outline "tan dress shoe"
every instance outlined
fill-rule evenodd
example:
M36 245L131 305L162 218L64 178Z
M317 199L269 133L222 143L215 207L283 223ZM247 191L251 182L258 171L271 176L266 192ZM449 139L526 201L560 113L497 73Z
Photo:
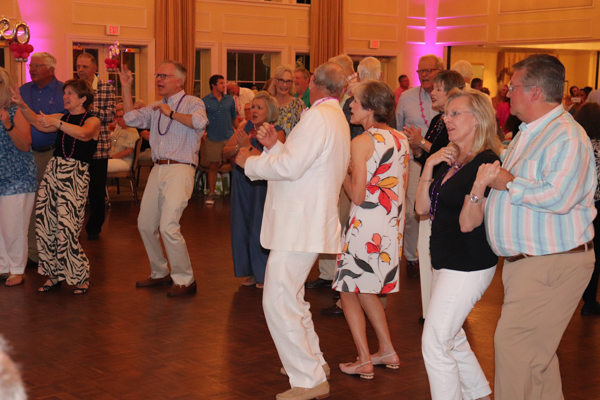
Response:
M325 373L327 379L330 379L330 374L331 372L328 363L326 363L322 365L322 367ZM283 375L287 376L287 373L284 367L281 367L280 369L280 373Z
M330 390L329 383L326 381L313 388L308 388L296 387L282 393L276 395L276 400L302 400L325 399L330 396Z

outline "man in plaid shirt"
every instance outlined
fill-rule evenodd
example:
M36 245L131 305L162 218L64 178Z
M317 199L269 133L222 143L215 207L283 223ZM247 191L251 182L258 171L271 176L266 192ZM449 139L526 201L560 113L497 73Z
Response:
M87 81L94 88L94 100L92 114L101 120L101 130L94 159L89 168L90 178L89 189L90 215L86 227L89 240L95 240L99 237L105 218L105 192L110 145L110 133L107 125L114 121L115 109L115 90L113 86L98 79L96 75L98 68L97 61L94 56L88 53L82 53L77 59L76 67L79 78Z

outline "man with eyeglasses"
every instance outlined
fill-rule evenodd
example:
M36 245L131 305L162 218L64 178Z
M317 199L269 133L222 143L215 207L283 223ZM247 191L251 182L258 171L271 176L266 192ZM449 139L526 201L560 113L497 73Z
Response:
M150 261L151 275L145 280L136 282L136 287L143 288L174 284L166 296L173 297L195 294L197 288L186 243L181 233L179 221L193 191L194 179L198 163L198 153L205 126L208 122L203 101L195 96L186 95L183 86L187 77L187 69L177 61L168 60L161 63L155 75L157 91L163 99L148 106L135 110L132 98L133 76L125 64L119 74L123 90L124 120L128 126L144 129L150 129L150 144L152 148L152 158L155 164L150 173L141 203L138 221L138 228ZM164 256L159 235L165 248L167 257Z
M223 76L219 75L212 75L209 80L209 84L211 88L211 92L202 99L206 107L206 112L209 122L206 129L206 137L201 148L201 154L200 161L202 166L209 169L207 176L209 190L209 194L205 200L205 204L209 205L213 205L215 201L215 192L218 170L223 161L222 151L230 137L234 134L234 129L238 129L239 122L237 118L237 114L236 105L233 97L225 93L225 81Z
M62 87L64 82L59 82L55 76L56 60L51 54L44 52L39 52L31 54L31 60L29 65L31 81L22 85L20 89L21 96L28 107L38 114L42 112L47 115L65 112L64 108ZM37 179L38 187L42 180L47 164L53 155L57 133L42 133L32 126L31 130L33 154L37 169ZM37 266L39 259L36 239L35 218L35 206L30 219L28 235L28 266Z
M563 400L557 348L592 274L595 258L592 240L594 236L593 220L597 212L594 206L594 195L597 182L593 149L586 132L561 105L564 88L565 68L558 59L549 55L539 54L530 56L515 64L508 95L511 99L511 113L521 119L520 131L502 156L502 168L499 163L482 165L478 173L489 177L491 191L483 206L488 240L494 252L505 259L502 276L505 297L495 336L495 400L529 399Z
M401 95L396 108L397 129L402 132L407 126L420 130L424 136L432 119L438 112L432 108L430 94L433 89L433 80L439 71L444 69L443 60L433 54L420 57L417 70L421 85L407 90ZM408 277L419 278L419 257L417 251L417 244L419 236L419 217L414 211L414 203L421 170L421 165L416 162L411 151L408 186L405 205L407 211L404 235L404 255Z
M88 192L90 207L90 214L85 228L88 235L88 240L98 240L105 218L105 198L108 160L110 156L110 136L109 125L114 121L115 109L115 89L110 83L100 80L96 74L98 70L97 59L91 53L83 53L78 56L76 63L77 74L79 78L87 81L94 90L94 100L92 114L100 119L101 127L96 152L92 161L89 166L90 179Z

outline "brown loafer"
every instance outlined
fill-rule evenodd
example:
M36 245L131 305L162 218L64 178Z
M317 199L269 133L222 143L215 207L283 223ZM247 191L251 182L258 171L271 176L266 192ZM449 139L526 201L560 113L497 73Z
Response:
M167 293L168 298L169 297L176 297L186 295L195 294L197 290L197 286L195 281L188 285L189 286L183 285L173 285L173 289Z
M330 394L330 390L329 383L326 381L313 388L308 388L296 387L282 393L276 395L276 400L302 400L323 399L328 398Z
M161 285L170 285L173 283L172 279L170 275L167 275L166 277L160 278L155 279L150 277L145 280L136 282L136 287L140 288L147 287L151 287Z

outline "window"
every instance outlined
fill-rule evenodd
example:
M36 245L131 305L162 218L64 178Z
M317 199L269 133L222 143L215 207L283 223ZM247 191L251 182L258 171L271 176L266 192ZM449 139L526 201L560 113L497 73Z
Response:
M237 52L227 52L227 81L234 81L241 87L251 88L255 85L261 91L265 83L270 77L271 63L271 53L259 53Z
M94 56L98 62L98 70L97 74L99 78L104 81L108 81L115 89L117 103L122 100L122 90L118 73L107 71L104 60L109 57L109 48L112 44L74 44L73 49L73 77L78 78L76 66L78 56L83 53L88 53ZM132 88L132 94L133 102L136 101L138 91L135 86L139 83L138 70L140 48L121 46L120 62L127 66L132 73L134 78Z
M297 53L296 55L295 68L302 67L303 67L310 71L310 54L308 53Z
M5 49L0 47L0 67L5 68L6 68L5 55Z

